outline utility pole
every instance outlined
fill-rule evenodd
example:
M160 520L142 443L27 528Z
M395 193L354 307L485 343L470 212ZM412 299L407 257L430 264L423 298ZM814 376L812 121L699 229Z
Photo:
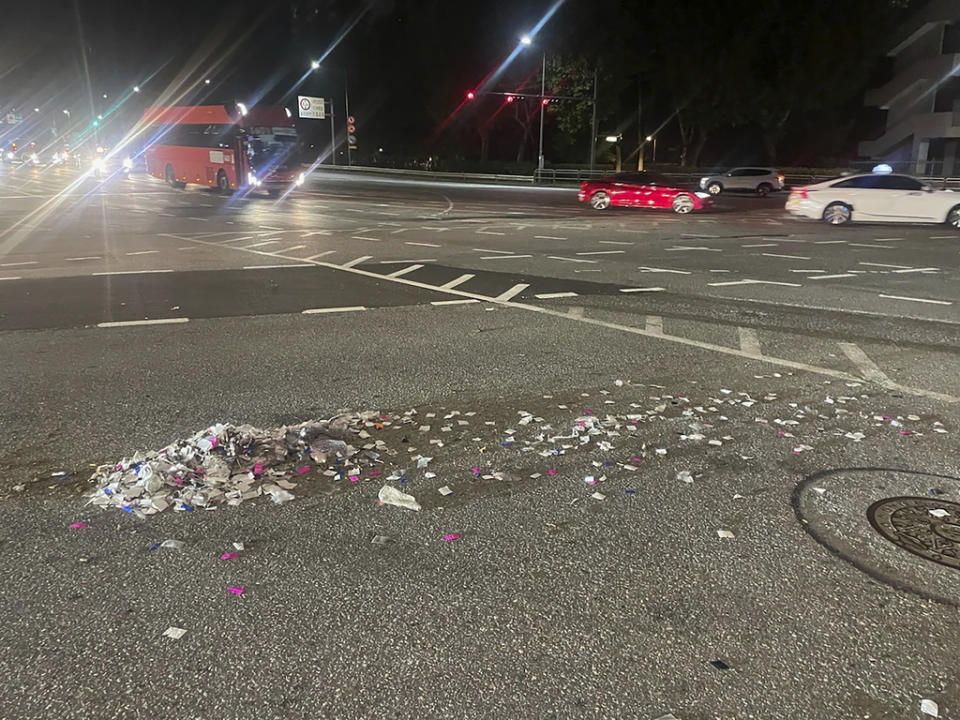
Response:
M544 168L543 137L544 128L545 94L546 54L544 49L542 58L541 92L540 101L541 105L540 110L539 150L538 167L541 172Z
M344 72L345 94L345 121L346 125L349 125L350 112L349 107L349 99L348 78L346 70ZM347 128L347 162L348 166L352 166L352 162L349 136L350 136L349 128Z
M637 125L638 131L638 171L644 171L644 161L645 147L644 140L645 136L643 132L642 117L642 76L638 75L637 81L638 85Z
M597 67L595 64L593 76L593 98L592 111L591 134L589 161L589 167L592 172L595 167L596 146L597 138L597 106L598 84L598 74Z
M331 165L335 166L336 162L335 151L336 153L335 131L334 104L333 98L331 95L330 102L330 117L331 139Z

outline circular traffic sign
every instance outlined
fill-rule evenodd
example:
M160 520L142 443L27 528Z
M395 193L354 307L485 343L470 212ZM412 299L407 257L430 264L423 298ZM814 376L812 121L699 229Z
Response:
M307 111L311 109L311 103L309 99L303 96L300 101L300 106L302 110Z
M347 129L348 133L355 133L356 131L355 125L351 124L348 124Z

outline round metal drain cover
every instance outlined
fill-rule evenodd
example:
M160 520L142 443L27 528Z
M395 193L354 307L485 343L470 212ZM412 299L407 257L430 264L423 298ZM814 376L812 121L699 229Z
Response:
M892 543L916 555L933 562L960 570L960 504L933 498L915 497L895 497L878 500L867 509L867 518L875 530Z

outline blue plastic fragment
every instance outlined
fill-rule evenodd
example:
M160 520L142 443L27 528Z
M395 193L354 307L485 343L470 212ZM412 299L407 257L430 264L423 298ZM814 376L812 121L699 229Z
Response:
M149 551L153 551L159 548L161 544L160 542L155 542L154 544L150 546Z
M632 489L624 489L624 494L631 494L631 495L636 493L636 490Z
M191 506L187 504L183 503L181 506L185 511L189 512L193 512L194 508Z
M613 463L609 461L606 461L604 464L605 467L609 467L613 465Z
M112 490L111 490L108 488L104 488L104 493L109 496L113 494Z
M500 445L504 447L508 447L513 443L510 441L505 441L500 443Z
M132 507L127 505L122 505L121 508L124 512L132 512Z

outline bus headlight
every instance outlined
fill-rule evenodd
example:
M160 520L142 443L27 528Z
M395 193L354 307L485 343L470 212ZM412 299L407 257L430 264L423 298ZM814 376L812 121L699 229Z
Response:
M300 173L296 181L296 185L298 186L302 186L304 184L305 180L305 175L304 173Z
M103 158L96 158L93 162L93 169L98 171L102 171L105 167L105 163Z

